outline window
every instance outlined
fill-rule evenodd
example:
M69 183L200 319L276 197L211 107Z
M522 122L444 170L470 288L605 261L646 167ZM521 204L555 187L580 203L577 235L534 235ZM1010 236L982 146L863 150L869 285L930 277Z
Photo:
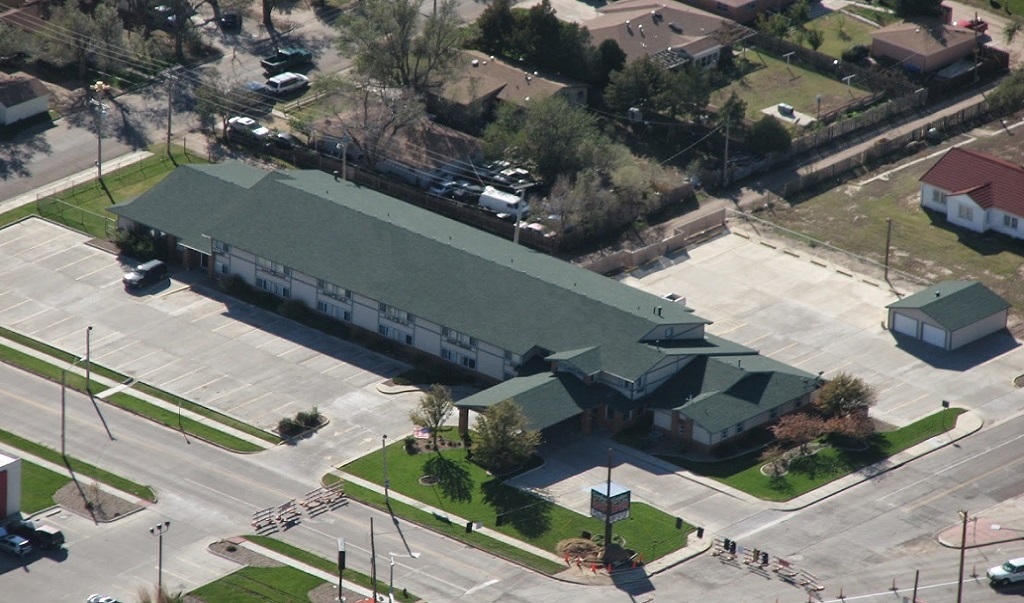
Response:
M213 250L217 253L226 254L230 253L230 245L226 243L219 241L213 241Z
M471 348L475 348L477 343L475 339L467 335L453 329L446 327L442 327L442 336L448 340L449 342L462 347Z
M1004 215L1003 220L1004 226L1014 229L1018 229L1018 218L1008 215Z
M407 325L413 324L414 320L413 315L380 302L379 306L380 312L383 313L385 318L392 321Z
M778 414L778 409L773 407L770 411L770 418L775 419L773 418L777 418Z
M218 270L221 274L228 275L230 274L230 268L228 264L224 263L218 263Z
M441 353L442 358L470 369L475 369L476 365L476 360L471 357L452 350L447 348L442 348Z
M291 275L291 270L289 267L279 264L268 259L257 256L256 259L256 264L259 269L273 274L287 277Z
M667 338L671 338L673 335L674 331L673 327L666 327L664 330L664 337Z
M744 424L745 423L741 422L735 426L735 433L738 434L742 433L744 429Z
M398 341L407 345L412 345L413 341L412 335L398 329L384 325L378 325L378 332L383 336L393 340Z
M973 208L969 205L965 204L961 204L958 208L958 218L966 220L973 221Z
M321 279L317 279L317 286L320 292L325 295L340 300L351 300L352 294L349 290Z
M323 301L317 301L317 310L320 312L337 319L343 320L347 322L351 322L351 312L348 310Z
M627 422L631 421L634 415L634 410L631 409L624 414L623 421Z
M932 189L932 202L937 204L946 205L946 193L942 191L936 189Z
M720 440L724 440L728 438L728 429L724 430L722 430L720 434Z
M610 420L608 421L614 420L615 414L615 410L610 407L606 407L605 412L605 416L606 420Z

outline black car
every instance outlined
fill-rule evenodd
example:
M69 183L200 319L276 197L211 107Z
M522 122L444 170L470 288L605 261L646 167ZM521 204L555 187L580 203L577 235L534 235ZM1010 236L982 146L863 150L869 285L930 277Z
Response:
M281 150L291 150L305 146L297 137L290 133L286 132L275 132L270 136L269 144Z
M240 13L233 11L228 11L221 14L219 21L219 24L222 30L231 31L236 31L241 29L242 23L242 17Z
M160 260L152 260L139 265L123 276L122 282L126 290L141 290L150 286L168 279L169 277L169 271L166 265Z

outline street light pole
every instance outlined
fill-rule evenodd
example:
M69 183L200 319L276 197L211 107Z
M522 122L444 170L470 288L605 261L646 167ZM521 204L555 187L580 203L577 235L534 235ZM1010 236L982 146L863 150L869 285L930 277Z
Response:
M343 594L343 574L346 564L346 553L345 538L338 538L338 598L339 602L344 603L345 600Z
M161 596L162 590L162 546L163 536L169 529L170 521L163 521L165 522L155 525L149 529L150 533L158 538L158 572L157 595L158 600Z
M93 330L93 326L87 326L86 339L86 386L87 394L91 394L90 384L91 376L91 331Z
M962 603L963 579L965 556L965 551L966 537L968 518L968 512L964 509L959 509L958 513L962 521L962 535L960 551L960 556L958 580L957 596L956 603Z
M101 96L109 91L110 86L101 81L97 81L91 87L97 97L90 100L90 104L96 107L97 111L97 159L96 163L97 169L97 178L102 180L102 135L103 117L108 107L100 100Z
M66 406L65 402L66 396L65 397L66 387L66 370L62 369L61 390L60 402L61 404L61 434L60 438L61 448L61 456L66 458L65 443L65 410Z
M394 603L394 590L393 586L394 578L394 570L395 562L393 554L390 558L390 567L389 590L389 603Z
M386 444L387 436L385 433L382 437L382 460L384 484L385 504L389 505L389 481L387 467Z

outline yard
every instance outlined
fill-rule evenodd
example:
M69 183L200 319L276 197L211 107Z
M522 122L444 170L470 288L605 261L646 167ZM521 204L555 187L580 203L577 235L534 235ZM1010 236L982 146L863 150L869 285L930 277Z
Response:
M659 456L697 474L706 476L765 500L784 501L794 498L891 456L910 447L947 431L956 425L956 417L963 413L965 409L954 408L941 411L896 430L876 434L869 439L866 450L848 450L826 445L815 454L792 460L788 473L779 477L769 477L760 472L764 462L758 460L760 451L754 451L723 461L704 463L691 461L671 456Z
M824 33L824 41L817 51L836 58L841 58L843 52L857 45L871 46L870 34L875 28L849 15L836 11L813 20L805 25L806 29L818 29Z
M747 104L746 117L755 122L762 117L762 110L784 102L790 104L798 111L814 116L818 108L816 98L821 95L821 112L825 113L841 108L857 98L869 96L869 92L853 87L833 78L806 70L752 49L744 49L744 56L756 69L725 87L712 92L711 105L721 106L733 91ZM742 57L737 63L743 62Z
M921 155L929 155L926 160L889 173L883 178L867 182L872 176L909 163L912 159L900 158L897 164L884 165L841 186L804 199L790 200L791 206L776 207L773 213L764 217L778 225L880 263L884 261L887 219L892 219L890 266L931 282L952 279L977 279L1007 299L1018 313L1024 311L1024 242L993 233L978 234L949 225L943 216L927 212L920 207L918 179L940 158L942 149L930 148ZM993 155L1014 163L1024 163L1024 142L1017 136L978 136L967 148ZM984 128L994 133L1001 128L997 122ZM963 136L951 139L950 143L961 143L968 140Z
M563 539L578 537L585 531L595 534L603 534L603 522L577 513L529 493L507 485L467 459L467 452L463 447L412 455L407 453L402 442L396 442L386 448L388 474L391 489L448 513L476 521L503 533L548 551L555 552L557 543ZM690 525L676 530L675 518L643 503L632 502L630 518L614 524L614 535L625 540L625 546L638 551L644 560L650 561L685 546ZM382 460L380 452L374 452L342 467L344 471L377 483L382 483ZM432 485L424 485L420 479L425 475L435 476L437 482Z

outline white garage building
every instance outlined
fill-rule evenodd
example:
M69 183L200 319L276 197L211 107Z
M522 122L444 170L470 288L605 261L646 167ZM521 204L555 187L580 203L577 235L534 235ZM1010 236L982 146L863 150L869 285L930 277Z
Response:
M934 285L887 306L889 330L947 350L952 350L990 334L1005 329L1010 304L978 281L948 281Z
M22 78L0 79L0 125L9 125L48 112L50 95L49 90L37 78Z

